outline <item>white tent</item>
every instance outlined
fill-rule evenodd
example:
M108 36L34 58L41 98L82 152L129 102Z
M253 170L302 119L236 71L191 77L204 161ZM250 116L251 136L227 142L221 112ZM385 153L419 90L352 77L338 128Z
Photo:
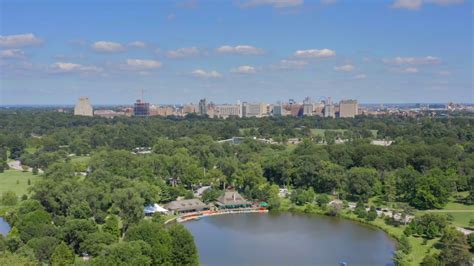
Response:
M156 213L156 212L165 214L169 212L169 211L156 203L155 204L146 206L144 210L145 214L151 214Z

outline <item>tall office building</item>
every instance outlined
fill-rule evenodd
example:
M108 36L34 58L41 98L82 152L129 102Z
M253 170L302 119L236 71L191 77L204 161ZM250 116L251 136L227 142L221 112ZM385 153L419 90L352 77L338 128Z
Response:
M325 104L324 109L324 117L335 117L335 108L332 102L331 97L328 97L328 98Z
M344 118L352 118L358 115L358 104L357 100L341 100L339 104L339 117Z
M277 103L279 104L273 105L273 109L272 112L274 116L283 116L287 115L287 111L286 111L281 103Z
M150 104L141 100L137 100L134 105L133 111L133 115L136 116L142 117L146 117L150 115Z
M207 115L208 113L208 106L206 98L199 100L199 108L198 113L201 115Z
M267 105L263 103L243 103L242 108L242 116L245 117L259 117L266 116L267 114Z
M93 109L87 97L81 97L76 104L74 110L74 115L81 116L93 116Z
M312 103L304 103L303 106L303 115L306 116L312 116L313 114L314 108L314 104Z
M242 115L241 105L239 104L225 104L221 105L215 105L214 108L214 116L225 118L229 117L230 116L236 116L241 117Z

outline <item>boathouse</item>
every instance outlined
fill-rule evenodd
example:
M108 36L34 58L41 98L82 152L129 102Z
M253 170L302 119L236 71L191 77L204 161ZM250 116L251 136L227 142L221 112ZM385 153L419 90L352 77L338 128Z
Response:
M187 199L183 200L179 200L173 201L167 204L166 207L167 209L176 214L180 214L184 213L195 212L201 211L210 209L209 208L209 207L201 201L197 199Z
M238 192L232 191L227 191L217 199L216 205L220 208L229 209L238 208L251 207L252 204L241 196Z

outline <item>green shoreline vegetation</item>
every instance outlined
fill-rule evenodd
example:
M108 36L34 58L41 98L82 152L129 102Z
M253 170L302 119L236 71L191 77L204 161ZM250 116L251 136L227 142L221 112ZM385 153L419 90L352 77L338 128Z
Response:
M78 117L50 110L14 108L0 111L0 175L1 193L0 213L13 227L8 237L0 237L0 264L34 265L38 263L57 265L105 265L109 263L129 265L199 265L199 257L192 235L181 224L163 225L167 217L157 215L144 220L143 206L154 203L165 204L177 198L193 198L195 190L204 184L212 186L201 195L204 202L212 202L222 193L223 188L236 190L250 200L267 202L271 211L286 211L335 216L378 227L398 241L394 262L399 265L469 265L472 259L474 235L466 236L452 227L474 228L474 130L472 113L450 113L449 117L432 117L430 113L414 118L391 116L381 118L362 116L351 119L336 119L316 117L286 117L213 119L191 115L184 117L114 118ZM376 217L380 207L414 216L413 222L401 222L397 219ZM6 162L15 160L32 169L32 173L9 169ZM375 139L395 141L391 146L379 146L370 144ZM218 142L235 136L244 137L240 143ZM290 193L282 199L279 188L287 187ZM348 202L357 203L354 210L347 209ZM270 139L281 144L268 144Z

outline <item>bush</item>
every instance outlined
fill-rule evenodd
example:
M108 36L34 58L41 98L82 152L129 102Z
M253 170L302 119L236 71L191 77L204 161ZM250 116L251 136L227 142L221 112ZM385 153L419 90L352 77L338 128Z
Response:
M371 206L370 209L367 214L366 218L368 221L372 221L376 219L377 218L377 214L376 210L374 206Z
M18 198L16 194L12 191L7 191L2 194L2 197L1 201L3 205L12 206L17 204L18 200Z

